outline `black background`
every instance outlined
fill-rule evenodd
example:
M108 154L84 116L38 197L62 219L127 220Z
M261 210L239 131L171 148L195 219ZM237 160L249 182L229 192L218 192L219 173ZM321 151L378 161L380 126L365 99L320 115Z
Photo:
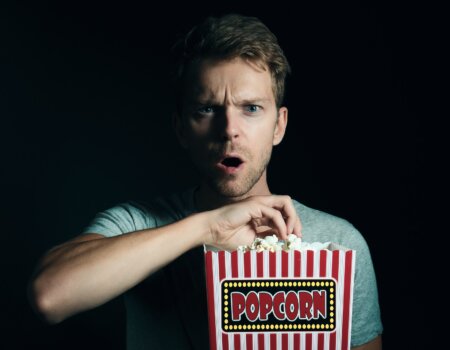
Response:
M195 182L196 175L171 130L168 73L169 48L177 37L207 15L235 12L259 17L277 36L294 70L287 87L289 126L283 143L275 149L269 171L269 183L273 192L289 194L307 205L342 217L353 223L363 234L371 249L378 280L386 349L412 349L433 348L435 326L427 321L425 300L416 298L417 278L425 273L418 255L423 218L420 204L423 193L419 186L424 172L424 142L422 119L427 91L425 63L429 55L426 29L431 21L421 7L408 2L369 3L324 1L289 4L278 1L269 4L194 2L175 3L125 2L117 4L109 2L29 2L0 4L1 55L0 84L2 219L1 237L2 257L2 342L7 348L86 349L125 349L124 309L120 298L97 309L71 318L56 326L47 326L37 319L26 300L26 284L39 257L49 248L78 234L97 212L127 199L146 199L156 194L180 189Z

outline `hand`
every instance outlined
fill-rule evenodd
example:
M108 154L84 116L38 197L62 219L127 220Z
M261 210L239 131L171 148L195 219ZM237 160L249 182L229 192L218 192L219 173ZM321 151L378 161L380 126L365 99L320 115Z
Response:
M286 239L288 234L293 233L301 237L301 223L289 196L269 195L264 196L253 196L239 202L228 205L211 211L209 234L204 243L210 245L227 250L235 250L238 246L251 244L257 236L265 236L275 234L281 239Z

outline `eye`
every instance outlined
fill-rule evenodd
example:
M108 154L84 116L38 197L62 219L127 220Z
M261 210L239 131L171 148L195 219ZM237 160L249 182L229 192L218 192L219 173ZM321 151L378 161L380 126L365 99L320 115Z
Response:
M262 108L261 106L255 105L248 105L246 106L245 107L245 111L250 113L254 113L259 112Z
M197 109L197 113L201 115L209 115L213 114L215 110L214 107L210 106L203 106Z

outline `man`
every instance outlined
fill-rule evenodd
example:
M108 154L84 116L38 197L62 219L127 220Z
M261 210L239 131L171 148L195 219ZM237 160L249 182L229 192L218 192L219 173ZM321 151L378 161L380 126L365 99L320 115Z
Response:
M289 65L273 34L256 18L229 15L219 18L210 18L192 30L175 48L177 63L177 111L174 117L174 126L181 144L188 152L202 176L199 187L158 199L146 204L132 202L124 203L98 214L82 235L50 250L43 258L31 283L30 295L36 309L49 323L57 323L72 315L98 306L125 292L127 313L127 343L129 349L208 349L207 315L202 246L206 244L228 250L250 243L259 235L275 234L283 240L291 233L302 235L306 241L334 241L357 251L352 333L352 346L358 349L381 349L381 326L374 273L368 248L361 235L346 221L304 206L287 196L272 195L268 187L266 171L273 147L282 141L287 126L288 110L283 106L284 84Z

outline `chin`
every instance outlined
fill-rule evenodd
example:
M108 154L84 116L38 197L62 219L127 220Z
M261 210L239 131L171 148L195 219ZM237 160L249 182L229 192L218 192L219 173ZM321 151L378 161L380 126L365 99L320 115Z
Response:
M248 192L249 193L253 186L249 183L236 183L236 181L217 181L217 180L210 183L211 188L218 194L224 197L232 198L245 196Z
M231 188L227 187L226 188L220 187L218 188L216 188L216 192L219 194L223 197L232 198L241 197L245 195L249 191L243 191L235 188Z

